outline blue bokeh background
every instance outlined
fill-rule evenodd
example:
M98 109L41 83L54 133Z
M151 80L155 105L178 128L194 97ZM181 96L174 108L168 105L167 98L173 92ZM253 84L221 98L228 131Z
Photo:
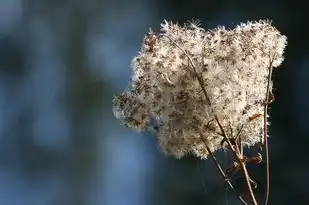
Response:
M309 165L307 156L309 140L309 81L308 28L309 12L304 2L300 1L261 0L257 1L199 0L128 0L0 0L0 205L172 205L239 204L234 193L226 188L211 161L200 161L191 156L180 160L166 157L157 151L155 137L145 133L136 133L120 125L112 113L112 95L123 91L131 79L130 61L139 50L143 38L150 28L156 31L164 19L182 23L199 18L205 28L213 28L220 24L229 27L234 27L240 22L269 18L282 33L288 36L288 44L283 65L274 72L274 83L276 100L271 106L271 138L269 139L271 167L271 191L270 204L308 204ZM257 196L262 201L264 190L264 164L249 166L250 172L258 183ZM228 158L222 153L216 153L224 163ZM234 179L239 188L242 189L242 179Z

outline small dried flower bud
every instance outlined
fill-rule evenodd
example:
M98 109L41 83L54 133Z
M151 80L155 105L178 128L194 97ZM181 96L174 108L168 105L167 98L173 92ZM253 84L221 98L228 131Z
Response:
M234 137L241 130L240 136L242 140L243 146L251 146L259 142L263 133L263 110L266 94L269 69L279 66L283 60L283 54L287 41L286 37L282 34L267 21L251 22L241 24L232 30L228 30L223 27L219 27L213 30L207 31L193 24L183 27L165 21L161 26L161 33L157 34L151 32L144 39L141 51L132 61L132 83L123 94L114 97L114 113L116 117L129 127L136 130L152 130L156 132L160 149L164 152L179 158L188 153L192 153L201 158L206 158L208 154L205 142L212 152L222 148L222 134L218 124L213 120L216 115L229 138ZM154 119L155 130L150 122L149 118ZM203 139L199 134L203 132Z

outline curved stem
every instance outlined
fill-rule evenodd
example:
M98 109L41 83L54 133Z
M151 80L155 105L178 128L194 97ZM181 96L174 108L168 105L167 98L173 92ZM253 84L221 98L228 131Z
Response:
M247 171L245 164L245 162L242 155L239 151L240 150L238 146L236 146L237 149L235 150L232 145L223 128L219 121L218 117L215 114L215 118L217 122L222 133L222 135L228 144L229 147L231 151L241 166L244 173L247 186L247 187L249 191L251 200L254 205L258 205L253 192L250 182L250 177ZM202 89L202 91L206 99L206 103L210 106L211 106L211 102L207 92L205 89L204 83L202 79L198 74L192 59L184 49L180 47L177 43L168 36L164 35L165 36L171 41L188 57L189 63L193 69L193 70ZM216 159L214 155L209 148L207 144L208 143L204 141L203 134L199 133L205 145L207 150L215 164L221 175L227 182L230 187L234 190L236 190L235 189L229 179L227 178L225 173ZM243 204L247 204L241 196L239 196L239 198Z
M266 193L265 200L264 204L267 205L268 203L269 193L270 181L270 177L269 175L270 171L269 158L269 153L267 135L268 130L267 127L267 115L269 100L270 88L272 72L273 71L272 64L273 62L271 58L270 60L269 70L268 77L267 86L265 99L264 108L264 131L263 135L264 141L264 147L266 159Z
M244 171L244 176L248 190L250 198L251 198L252 204L257 205L258 205L258 204L255 197L250 181L250 177L246 168L246 166L244 162L242 162L240 163L243 173Z
M215 118L220 129L229 147L229 148L235 157L241 167L242 171L244 172L244 176L249 194L251 200L253 205L258 205L250 182L250 177L246 168L246 166L244 158L240 150L242 149L242 145L240 144L239 146L236 142L235 148L236 149L234 149L232 144L231 144L230 140L225 133L223 127L220 122L218 118L219 117L215 115Z
M205 142L205 138L204 138L202 133L201 132L199 133L201 138L205 145L208 152L211 157L211 158L216 166L216 167L220 174L227 183L231 189L235 191L236 193L236 191L233 185L230 180L226 175L219 163L215 156L212 152L207 144L207 142ZM238 195L239 200L245 205L248 205L245 201L241 195Z

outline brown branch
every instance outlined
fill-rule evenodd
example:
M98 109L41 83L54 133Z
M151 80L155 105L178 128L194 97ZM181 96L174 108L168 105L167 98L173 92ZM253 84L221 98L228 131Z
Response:
M269 154L268 144L267 135L268 130L267 127L267 116L269 100L269 95L271 91L270 89L271 79L273 68L272 69L273 60L270 56L270 62L268 74L267 86L265 98L264 107L264 131L263 135L264 143L264 147L266 159L266 193L265 200L264 204L267 205L268 203L269 194L270 180L270 175ZM262 145L262 142L261 143Z
M255 205L259 205L258 204L255 197L250 181L251 180L247 170L246 167L246 166L245 162L240 162L241 167L243 172L244 172L244 176L247 186L249 193L251 199L253 204Z
M238 154L233 147L224 130L218 119L218 118L215 114L215 118L219 126L223 136L227 142L231 151L235 156L235 157L239 162L244 173L245 178L248 190L249 190L250 197L254 205L258 205L254 195L251 185L250 181L250 177L247 171L244 158L243 156ZM202 79L198 74L192 59L184 49L180 47L177 43L168 36L164 35L165 36L171 41L187 56L190 63L201 87L204 95L206 97L207 103L210 107L211 106L211 102L206 90ZM222 169L220 165L206 143L204 142L202 133L199 131L200 136L206 146L206 148L211 157L215 164L221 175L228 183L231 188L236 191L232 184L231 183L226 176L225 172ZM242 202L242 203L247 204L240 195L239 198ZM236 149L237 147L239 152L239 149L237 145L236 144Z
M201 87L203 93L206 98L208 106L209 105L211 105L211 103L208 93L207 95L207 91L205 89L204 83L202 79L198 74L196 70L196 68L192 59L184 49L180 46L172 39L169 36L165 35L164 36L166 37L172 42L176 45L175 46L179 48L187 57L193 69L193 73L194 72Z
M218 125L221 132L222 132L224 139L227 143L230 149L233 153L236 159L237 157L238 159L237 153L235 151L235 149L234 149L232 144L226 134L220 122L219 121L218 117L216 116L218 115L215 115L215 119Z
M225 133L224 129L219 120L217 115L215 115L215 118L221 131L222 132L227 143L229 148L235 157L241 167L242 170L244 174L244 176L249 194L251 200L254 205L256 205L258 204L255 197L250 181L250 177L246 168L246 162L240 150L242 146L241 143L239 148L238 143L235 143L236 150L234 149L232 144L231 144L230 140Z
M237 192L230 180L226 175L219 163L215 156L210 149L207 143L208 142L205 142L206 139L204 138L202 133L200 131L199 134L202 140L205 145L208 152L211 157L211 158L220 174L227 183L232 190L236 192ZM245 201L241 195L238 195L239 200L240 200L243 204L248 205Z
M241 138L240 136L242 131L244 127L244 125L242 124L235 138L236 142L238 145L239 151L242 156L243 154L243 150Z

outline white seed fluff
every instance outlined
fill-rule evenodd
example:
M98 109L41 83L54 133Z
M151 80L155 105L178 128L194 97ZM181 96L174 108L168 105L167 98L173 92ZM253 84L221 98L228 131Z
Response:
M284 50L288 39L267 21L242 23L233 30L228 30L222 27L207 31L193 24L182 26L164 21L161 25L161 30L159 34L149 33L144 39L140 53L132 61L132 81L129 87L121 94L114 97L114 116L127 126L138 131L147 130L152 130L157 134L159 148L165 153L179 158L190 153L202 158L207 158L208 153L206 147L206 143L212 152L222 148L222 135L218 125L214 119L214 115L218 117L228 137L234 137L242 129L240 136L242 140L243 146L251 146L259 142L263 134L263 117L252 117L256 116L262 116L264 107L269 70L282 64ZM207 93L209 99L203 94L202 85ZM203 84L198 80L196 72ZM203 134L202 138L199 133Z

